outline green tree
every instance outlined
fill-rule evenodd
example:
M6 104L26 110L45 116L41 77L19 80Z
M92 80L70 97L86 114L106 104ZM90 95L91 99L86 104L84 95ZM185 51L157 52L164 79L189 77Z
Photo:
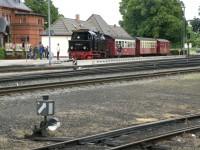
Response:
M194 32L200 32L200 19L198 18L194 18L194 19L190 21L190 23L192 26Z
M34 11L33 12L43 15L44 15L45 19L45 22L48 22L48 0L25 0L25 4L30 8ZM58 7L57 9L53 4L51 0L50 0L50 4L51 16L51 23L53 23L57 20L60 15L58 11ZM49 25L45 24L45 28L46 27Z
M124 20L120 21L120 25L126 29L132 36L141 36L146 37L163 38L168 39L173 42L180 43L181 39L183 35L184 27L184 16L182 8L181 9L182 3L178 0L122 0L120 3L120 11Z

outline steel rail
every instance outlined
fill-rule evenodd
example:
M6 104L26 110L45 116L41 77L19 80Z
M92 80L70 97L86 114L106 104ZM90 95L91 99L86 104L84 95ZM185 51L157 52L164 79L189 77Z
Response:
M16 72L16 71L20 72L33 71L49 70L54 70L69 69L73 69L73 66L62 66L64 65L60 66L48 66L42 65L36 66L30 65L32 66L4 66L0 67L0 73Z
M0 73L10 72L14 72L18 71L22 72L27 71L33 71L48 70L52 70L69 69L73 69L74 67L73 65L69 66L64 66L63 64L59 66L50 66L50 67L44 64L42 65L38 65L40 66L34 65L28 65L30 66L23 65L5 66L0 66ZM157 57L155 57L155 60L141 60L129 62L112 63L104 64L97 64L90 66L92 65L86 65L83 67L90 68L95 68L109 66L117 66L131 64L131 65L138 64L146 64L154 62L154 63L159 62L177 61L195 60L196 60L200 59L200 57L198 56L191 56L188 58L185 57L181 58L169 58L161 60L162 59L157 59ZM82 66L78 66L76 67L80 67Z
M92 143L97 145L101 144L103 146L107 145L107 149L110 150L115 150L124 149L129 147L136 146L154 141L186 132L194 130L200 129L200 114L193 114L195 115L190 115L173 119L164 120L156 122L133 126L121 129L94 135L75 139L73 140L66 141L55 144L49 145L34 149L35 150L55 150L62 149L66 147L70 147L70 148L78 145L81 146L87 146L87 144L92 144ZM167 127L165 132L147 136L148 137L141 137L138 139L133 139L133 141L130 141L124 144L120 144L116 146L107 144L105 139L114 139L114 140L124 135L129 135L133 136L138 133L142 135L149 130L155 128L154 130L160 128L164 128ZM173 128L168 129L168 126L173 126L177 128ZM193 125L192 121L194 121Z
M115 147L111 148L108 149L110 150L123 150L133 147L139 146L140 147L143 143L143 145L145 148L144 144L150 143L160 140L170 137L185 133L186 132L190 132L196 130L200 130L200 125L196 125L198 126L187 127L187 128L174 131L166 133L167 134L163 134L156 136L152 137L141 140L136 141L132 142L130 142L130 143Z
M178 74L183 73L199 72L200 71L200 67L196 68L178 69L167 71L158 71L143 73L136 74L130 75L118 75L106 77L91 78L78 80L65 81L61 82L46 83L40 84L35 84L19 86L10 87L0 88L0 95L5 95L16 92L22 92L34 90L43 89L55 88L62 87L76 86L92 84L101 83L118 81L123 80L133 80L145 78L156 77L170 75Z
M105 68L100 67L91 69L92 68L87 68L83 70L73 71L62 71L50 73L33 74L23 75L17 75L6 77L1 77L0 82L0 83L7 82L21 81L32 80L42 79L51 78L56 78L77 76L90 75L104 74L115 73L125 72L138 71L146 70L159 69L171 68L180 67L199 66L200 62L200 59L192 59L194 60L190 60L189 62L185 60L183 62L178 60L174 60L169 62L163 61L154 62L135 64L125 64L117 66L108 66Z

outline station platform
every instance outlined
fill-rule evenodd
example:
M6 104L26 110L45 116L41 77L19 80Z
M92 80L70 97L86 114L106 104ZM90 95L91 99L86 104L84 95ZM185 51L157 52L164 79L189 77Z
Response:
M13 59L11 60L0 60L0 67L13 66L41 66L39 65L44 66L49 66L49 60L47 59L41 59L43 60L38 59L34 60L35 59ZM65 65L69 66L72 65L72 61L71 63L68 58L60 58L60 60L58 60L55 58L54 57L51 61L51 65L54 66Z
M101 65L108 64L120 63L133 62L149 61L160 60L168 60L173 59L184 58L187 56L183 55L180 55L176 56L163 56L145 57L138 57L120 58L101 59L82 60L78 60L76 61L76 65L81 66ZM0 67L7 66L45 66L49 66L49 60L47 59L41 59L43 60L38 59L34 60L35 59L17 59L15 60L0 60ZM67 58L60 58L60 60L58 60L55 58L53 58L51 62L51 66L74 66L73 62L71 61Z

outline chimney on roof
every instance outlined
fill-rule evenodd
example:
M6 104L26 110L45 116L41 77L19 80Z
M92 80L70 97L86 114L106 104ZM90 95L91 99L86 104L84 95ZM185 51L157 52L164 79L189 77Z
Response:
M78 14L77 13L75 17L76 21L80 21L80 15Z
M116 28L116 24L114 24L114 28Z

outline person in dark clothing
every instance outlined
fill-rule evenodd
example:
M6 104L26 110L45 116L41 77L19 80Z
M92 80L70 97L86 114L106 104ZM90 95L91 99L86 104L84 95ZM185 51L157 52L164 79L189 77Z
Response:
M36 59L37 57L38 48L36 47L34 47L33 52L33 59Z
M49 56L48 52L49 54L48 50L49 52L48 47L48 46L44 48L45 53L45 57L48 59L48 54Z
M57 49L57 60L59 60L60 49L59 42L57 45L56 51Z
M31 45L29 49L29 55L28 53L29 59L31 59L33 58L33 50Z
M44 50L44 46L41 44L40 43L39 51L40 55L40 59L44 58L43 57Z

